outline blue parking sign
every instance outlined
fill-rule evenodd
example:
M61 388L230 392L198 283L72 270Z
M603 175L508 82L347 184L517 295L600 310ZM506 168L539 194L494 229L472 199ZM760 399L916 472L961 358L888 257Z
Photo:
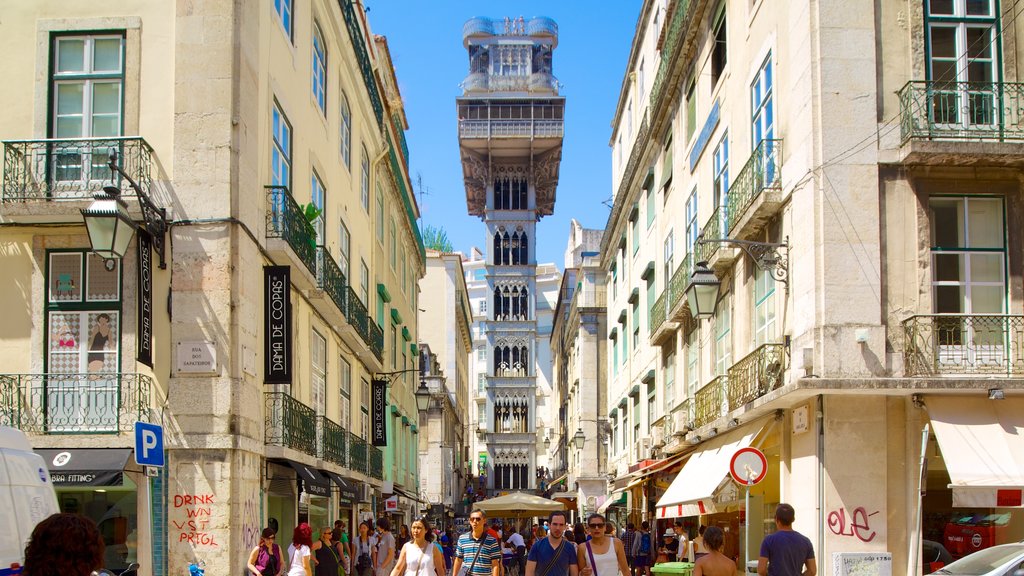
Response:
M135 460L137 464L142 466L163 467L165 463L164 447L162 426L141 422L135 422Z

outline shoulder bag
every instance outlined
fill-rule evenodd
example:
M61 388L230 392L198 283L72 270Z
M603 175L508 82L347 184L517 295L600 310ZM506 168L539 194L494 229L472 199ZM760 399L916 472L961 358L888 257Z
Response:
M592 550L591 543L588 539L585 544L586 546L589 559L593 576L598 576L597 568L594 556ZM610 546L614 549L614 542L609 542Z
M480 553L488 537L489 536L485 533L477 548L477 550L472 563L467 570L464 562L460 570L458 576L467 576L471 574L474 567L477 562ZM470 539L475 541L471 535Z
M556 560L560 557L562 549L566 541L564 538L563 538L551 557L547 563L542 567L540 571L536 573L536 576L546 576L548 572L554 564ZM550 541L549 544L550 547Z

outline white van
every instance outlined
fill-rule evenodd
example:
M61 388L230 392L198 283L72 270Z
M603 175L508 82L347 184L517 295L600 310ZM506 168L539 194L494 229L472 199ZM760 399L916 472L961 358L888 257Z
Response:
M46 464L42 457L34 453L25 434L14 428L0 427L0 510L11 512L0 513L0 574L18 574L24 561L24 549L33 530L40 521L59 511L58 503Z

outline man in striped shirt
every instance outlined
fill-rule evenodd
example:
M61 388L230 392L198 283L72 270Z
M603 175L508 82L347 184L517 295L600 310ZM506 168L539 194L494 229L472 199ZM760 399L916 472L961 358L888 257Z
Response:
M502 555L499 542L486 532L486 515L481 509L475 509L470 513L471 532L460 536L455 549L455 557L452 574L456 576L500 576Z

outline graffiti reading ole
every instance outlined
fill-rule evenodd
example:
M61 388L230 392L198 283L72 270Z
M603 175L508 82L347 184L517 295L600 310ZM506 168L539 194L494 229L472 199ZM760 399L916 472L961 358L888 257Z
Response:
M869 518L879 513L878 510L869 514L864 507L858 507L851 512L848 525L847 513L847 509L840 509L831 511L827 518L828 527L832 533L841 536L852 536L857 538L863 542L870 542L876 537L876 532L871 530Z

